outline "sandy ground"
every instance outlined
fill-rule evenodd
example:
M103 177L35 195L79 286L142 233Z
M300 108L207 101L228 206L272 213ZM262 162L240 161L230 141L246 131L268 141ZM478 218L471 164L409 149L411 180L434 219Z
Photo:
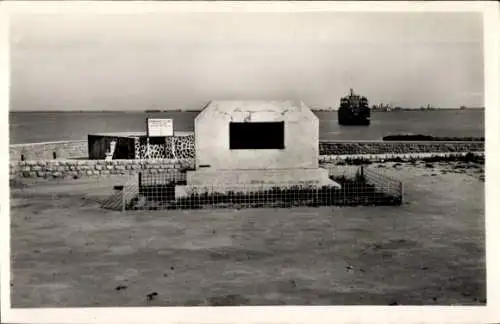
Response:
M33 181L22 188L17 184L11 191L12 307L43 307L243 305L474 305L486 303L485 261L484 182L479 180L480 169L465 169L443 164L428 165L391 164L369 166L405 181L405 205L396 207L344 207L240 210L119 212L99 209L99 201L111 193L113 185L124 181L118 177L97 180Z

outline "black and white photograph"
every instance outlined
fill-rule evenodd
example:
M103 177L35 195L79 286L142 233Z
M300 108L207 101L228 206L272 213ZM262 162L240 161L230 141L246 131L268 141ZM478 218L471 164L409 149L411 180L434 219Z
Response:
M499 40L487 10L499 11L498 3L480 1L461 4L430 3L412 8L411 4L365 3L281 3L281 11L276 3L168 2L66 2L10 5L5 33L7 78L4 141L9 146L2 205L2 238L7 250L2 256L2 307L3 314L23 324L32 310L31 322L62 323L38 312L50 309L101 311L108 309L182 310L177 320L189 311L234 312L233 320L248 309L306 309L317 306L361 306L377 306L389 312L408 307L462 308L489 317L494 299L490 266L494 237L493 220L496 178L500 120L498 110L498 64L488 52ZM406 318L423 322L424 318L406 313ZM208 315L192 322L217 321ZM454 319L472 320L462 313ZM106 319L118 323L114 316L112 312ZM308 322L307 317L290 319Z

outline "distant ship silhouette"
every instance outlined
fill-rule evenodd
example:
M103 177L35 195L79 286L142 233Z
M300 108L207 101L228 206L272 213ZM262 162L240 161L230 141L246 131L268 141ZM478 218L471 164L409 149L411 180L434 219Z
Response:
M338 121L339 125L363 125L367 126L371 124L370 123L371 112L369 107L367 98L363 96L356 95L351 87L349 95L341 98L340 101L340 106L338 110Z

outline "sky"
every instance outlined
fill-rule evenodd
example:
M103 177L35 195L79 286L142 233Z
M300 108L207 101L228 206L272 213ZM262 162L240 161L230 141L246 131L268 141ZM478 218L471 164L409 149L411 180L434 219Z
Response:
M340 97L346 95L351 87L358 93L367 97L371 105L382 102L407 108L416 108L429 104L438 108L483 107L483 47L482 22L480 13L364 13L360 12L274 13L184 13L166 12L143 14L106 14L76 13L60 15L18 14L11 19L11 111L61 110L98 110L199 109L210 100L236 99L241 100L302 100L313 108L338 107Z

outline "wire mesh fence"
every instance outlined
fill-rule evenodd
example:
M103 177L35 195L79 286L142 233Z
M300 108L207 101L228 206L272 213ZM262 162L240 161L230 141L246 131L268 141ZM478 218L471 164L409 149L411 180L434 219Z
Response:
M374 169L356 166L348 166L343 168L335 167L329 168L329 177L335 185L297 184L280 183L279 185L265 184L239 184L193 186L186 183L186 172L175 170L171 172L154 174L138 173L134 179L115 191L113 196L112 203L108 203L106 208L121 210L148 210L183 209L227 208L231 209L252 208L278 208L336 206L356 206L399 205L403 202L403 186L402 182L378 172Z
M403 198L403 188L404 190L403 182L378 169L363 166L347 165L342 165L340 166L333 166L327 167L330 176L335 179L357 179L362 182L365 182L371 186L373 186L377 192L391 196Z

